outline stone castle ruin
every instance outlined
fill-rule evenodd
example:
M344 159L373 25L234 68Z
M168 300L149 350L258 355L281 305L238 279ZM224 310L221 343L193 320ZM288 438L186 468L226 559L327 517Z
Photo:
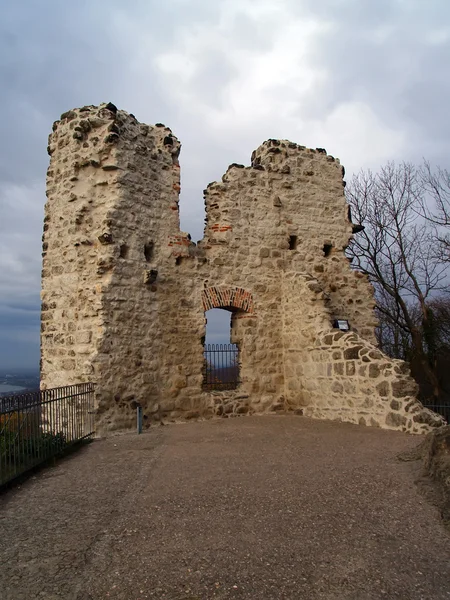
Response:
M143 406L144 422L257 413L286 412L420 433L443 423L437 415L423 408L416 398L417 388L404 362L388 358L375 347L374 291L364 275L351 269L344 252L353 231L343 190L343 166L323 149L309 149L287 141L267 140L253 153L250 166L231 164L220 182L210 183L205 191L206 221L203 239L196 244L180 229L178 208L180 188L179 141L165 125L147 126L110 103L68 111L54 124L48 148L51 159L47 175L47 200L43 237L41 379L43 388L92 381L96 384L98 432L135 426L136 402ZM241 383L236 390L213 392L202 389L204 359L205 311L215 307L231 311L232 341L238 345ZM339 319L348 320L351 329L346 333L332 326Z

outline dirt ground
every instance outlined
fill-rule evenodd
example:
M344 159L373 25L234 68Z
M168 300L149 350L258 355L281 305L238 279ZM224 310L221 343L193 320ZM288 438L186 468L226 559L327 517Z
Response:
M139 600L149 598L178 600L239 599L372 600L379 599L450 600L450 535L441 522L438 509L426 499L415 482L420 472L420 463L398 461L396 455L419 444L420 438L378 429L310 420L300 417L251 417L158 427L140 436L130 434L98 440L0 495L0 597L4 600L60 599L71 600L114 599Z

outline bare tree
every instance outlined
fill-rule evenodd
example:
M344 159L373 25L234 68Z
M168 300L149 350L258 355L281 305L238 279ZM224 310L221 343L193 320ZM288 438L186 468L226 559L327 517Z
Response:
M443 352L450 353L450 300L447 295L434 298L429 302L429 308L433 315L435 333L434 342L436 348L436 352L442 353Z
M426 220L435 226L435 238L438 255L443 262L450 262L450 172L445 169L439 168L433 169L428 161L424 161L419 171L422 190L422 194L420 198L420 203L421 213Z
M433 240L436 233L434 224L421 217L423 183L419 170L411 164L403 163L397 166L390 162L376 174L369 171L363 171L353 178L347 188L347 199L350 204L353 221L365 227L351 241L348 251L354 267L367 274L376 289L377 309L380 315L381 333L380 342L385 344L389 343L397 356L404 358L413 357L422 370L431 386L433 396L438 397L441 391L432 356L428 350L433 328L431 315L428 303L433 294L442 288L446 267L436 255Z
M398 304L392 296L380 286L376 289L377 305L376 309L378 321L378 326L376 330L376 336L378 344L381 350L390 356L408 361L410 360L411 352L411 338L409 330L404 321L403 315Z

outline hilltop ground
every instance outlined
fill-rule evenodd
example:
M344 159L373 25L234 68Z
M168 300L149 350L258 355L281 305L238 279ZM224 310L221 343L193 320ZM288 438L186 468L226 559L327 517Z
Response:
M73 600L113 599L134 600L149 598L177 600L239 599L376 600L381 598L408 600L450 599L450 538L440 519L439 510L425 498L414 480L420 475L420 463L398 461L397 454L415 447L421 439L396 432L291 417L273 416L202 422L156 428L141 436L131 434L99 440L0 496L0 585L3 600L39 598Z

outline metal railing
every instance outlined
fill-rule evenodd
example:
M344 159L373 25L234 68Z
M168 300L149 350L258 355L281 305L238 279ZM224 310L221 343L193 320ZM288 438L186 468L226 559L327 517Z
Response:
M236 389L239 384L239 359L238 357L239 351L237 346L233 344L206 344L204 350L203 385L203 390L229 390Z
M0 486L51 458L59 454L70 446L93 435L94 431L93 409L94 405L94 385L90 382L63 387L9 396L0 398Z
M448 425L449 423L450 425L450 403L445 404L429 403L423 403L423 406L441 415L446 419Z

